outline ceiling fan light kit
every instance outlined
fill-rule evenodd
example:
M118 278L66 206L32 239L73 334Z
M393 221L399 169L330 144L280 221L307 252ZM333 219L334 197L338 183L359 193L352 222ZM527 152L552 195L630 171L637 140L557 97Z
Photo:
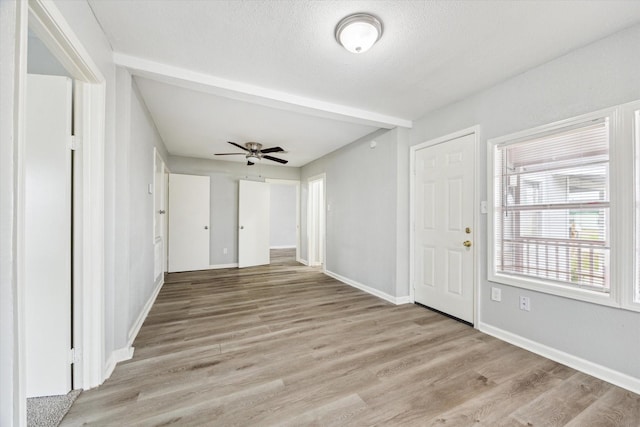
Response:
M262 158L286 165L288 161L283 159L274 157L267 154L268 153L277 153L275 152L287 153L280 146L262 149L262 144L255 142L248 142L243 145L245 146L227 140L228 143L245 151L246 152L234 153L216 153L217 156L228 155L244 155L247 161L247 165L250 166L259 162Z
M365 13L356 13L343 18L336 27L335 34L336 40L348 51L354 53L363 53L370 49L382 36L382 24L380 20L371 14Z

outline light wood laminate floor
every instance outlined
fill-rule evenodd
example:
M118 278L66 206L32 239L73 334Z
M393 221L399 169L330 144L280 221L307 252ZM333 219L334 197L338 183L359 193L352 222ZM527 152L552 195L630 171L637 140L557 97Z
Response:
M396 306L327 277L318 270L297 264L287 251L275 257L271 266L170 274L136 340L134 358L117 366L111 378L98 388L81 393L61 425L77 425L292 426L566 426L640 426L640 396L480 333L465 325L415 305Z

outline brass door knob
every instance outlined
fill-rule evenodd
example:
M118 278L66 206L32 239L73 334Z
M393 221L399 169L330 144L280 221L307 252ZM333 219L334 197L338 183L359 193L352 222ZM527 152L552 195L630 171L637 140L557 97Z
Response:
M463 242L463 246L467 247L471 247L472 246L472 242L468 240L467 240Z

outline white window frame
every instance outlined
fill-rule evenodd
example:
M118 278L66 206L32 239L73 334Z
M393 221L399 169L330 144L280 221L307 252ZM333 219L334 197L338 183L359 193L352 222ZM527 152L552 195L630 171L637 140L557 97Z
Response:
M622 120L630 104L594 112L488 140L487 145L488 223L488 281L503 284L597 304L640 311L640 304L633 302L635 263L634 228L635 210L633 186L628 185L634 170L633 141L628 120ZM609 119L609 144L610 215L609 230L610 239L609 288L608 293L585 289L532 277L513 275L496 271L495 261L496 225L494 221L498 195L494 193L495 177L495 147L500 144L522 141L533 136L560 130L570 126L575 126L602 118Z
M632 267L625 270L623 280L630 285L623 289L621 304L623 308L635 311L640 311L640 301L634 301L636 286L640 286L640 279L637 275L640 260L636 251L636 247L640 247L640 242L637 241L638 229L640 225L637 220L637 204L640 204L640 175L640 130L640 100L621 105L621 127L620 138L625 147L629 147L629 157L632 161L630 173L633 178L633 186L627 186L629 204L625 210L630 213L622 219L626 228L629 232L625 233L620 237L624 239L625 245L628 249L623 260L625 264Z

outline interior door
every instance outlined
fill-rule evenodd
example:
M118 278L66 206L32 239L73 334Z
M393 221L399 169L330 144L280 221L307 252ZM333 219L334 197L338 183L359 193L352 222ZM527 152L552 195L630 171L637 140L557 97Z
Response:
M210 214L210 178L206 176L197 176L177 174L169 174L169 237L168 272L189 271L206 269L210 268L210 232L209 228Z
M157 150L154 150L154 242L154 280L157 282L161 277L164 272L165 246L166 242L165 233L166 204L164 187L165 183L164 170L164 163Z
M238 243L238 268L269 264L270 260L270 183L239 180L239 213L238 222L239 226Z
M414 260L415 271L414 294L415 301L473 324L474 304L474 254L475 248L473 240L474 208L475 135L472 134L418 150L415 154L416 177L415 182L415 231Z
M71 170L72 80L66 77L38 75L29 75L27 80L25 161L24 240L26 389L27 397L67 394L71 388L71 258Z

